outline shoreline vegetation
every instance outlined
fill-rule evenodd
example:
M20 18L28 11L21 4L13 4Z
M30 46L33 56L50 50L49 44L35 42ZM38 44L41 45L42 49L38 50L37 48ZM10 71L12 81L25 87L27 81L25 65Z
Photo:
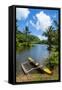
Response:
M59 35L58 34L59 30L58 32L59 28L58 25L56 21L54 21L55 27L54 26L54 25L49 27L47 31L42 34L49 39L45 40L40 40L37 36L31 35L31 31L30 33L28 26L26 26L24 31L22 32L17 30L17 27L16 30L16 52L21 51L21 52L26 49L29 48L29 49L34 46L36 46L32 44L41 44L39 45L44 44L48 45L49 55L49 56L45 62L44 65L48 67L53 73L52 75L42 74L37 72L34 74L30 74L30 73L26 75L24 74L20 74L22 73L17 74L17 69L16 72L16 82L24 82L33 81L37 81L52 80L58 80L59 76L59 70L58 72L59 64L59 44L58 40L59 42L58 37Z

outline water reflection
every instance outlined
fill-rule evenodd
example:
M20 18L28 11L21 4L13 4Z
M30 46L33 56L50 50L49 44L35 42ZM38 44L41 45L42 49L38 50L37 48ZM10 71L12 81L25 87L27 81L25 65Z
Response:
M16 54L16 61L22 62L26 61L28 57L31 57L35 60L40 63L43 63L46 58L48 58L49 54L49 50L48 52L47 47L49 46L45 45L36 44L35 46L29 49L25 49L24 51L17 53Z

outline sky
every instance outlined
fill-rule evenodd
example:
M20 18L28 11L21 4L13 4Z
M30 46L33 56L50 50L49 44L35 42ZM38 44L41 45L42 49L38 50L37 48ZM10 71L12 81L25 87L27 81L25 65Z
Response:
M41 40L45 40L48 38L44 36L43 37L43 33L47 31L49 26L51 26L53 23L53 19L57 21L58 23L58 14L59 16L58 10L52 10L48 9L50 10L46 9L36 9L22 8L16 8L16 16L17 24L16 22L18 30L23 32L23 31L27 25L28 26L29 30L31 33L31 34L36 36Z

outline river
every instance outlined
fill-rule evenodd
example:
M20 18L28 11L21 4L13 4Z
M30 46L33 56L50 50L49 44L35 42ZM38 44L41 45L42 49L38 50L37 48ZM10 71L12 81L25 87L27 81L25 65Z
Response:
M28 57L30 57L34 59L36 61L40 63L43 63L44 62L47 57L48 59L49 53L48 48L47 50L48 45L43 44L45 45L37 44L35 44L35 46L30 48L31 49L26 49L18 53L16 53L16 61L22 62L21 63L26 61L27 59L28 61Z

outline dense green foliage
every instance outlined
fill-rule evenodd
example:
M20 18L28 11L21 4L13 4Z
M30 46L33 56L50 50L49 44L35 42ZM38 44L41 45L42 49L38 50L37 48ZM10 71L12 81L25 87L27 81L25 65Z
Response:
M49 50L51 50L53 45L56 46L54 45L58 46L58 30L54 30L52 26L48 28L47 32L45 32L42 34L46 36L47 37L48 37L47 43L49 46Z
M48 44L48 41L46 40L42 40L37 43L39 44Z
M41 42L39 41L41 40L37 37L33 35L31 35L31 33L26 25L24 32L23 30L23 32L16 30L16 50L19 46L21 48L19 49L27 47L31 47L33 43L34 44Z
M55 26L55 28L52 27L54 26L50 26L47 31L48 32L44 32L43 35L46 35L44 36L48 37L47 44L48 42L49 47L48 47L50 54L49 58L48 59L48 64L47 62L48 67L53 68L55 68L53 67L59 64L59 40L58 36L60 36L58 34L59 30L57 22L54 22Z

